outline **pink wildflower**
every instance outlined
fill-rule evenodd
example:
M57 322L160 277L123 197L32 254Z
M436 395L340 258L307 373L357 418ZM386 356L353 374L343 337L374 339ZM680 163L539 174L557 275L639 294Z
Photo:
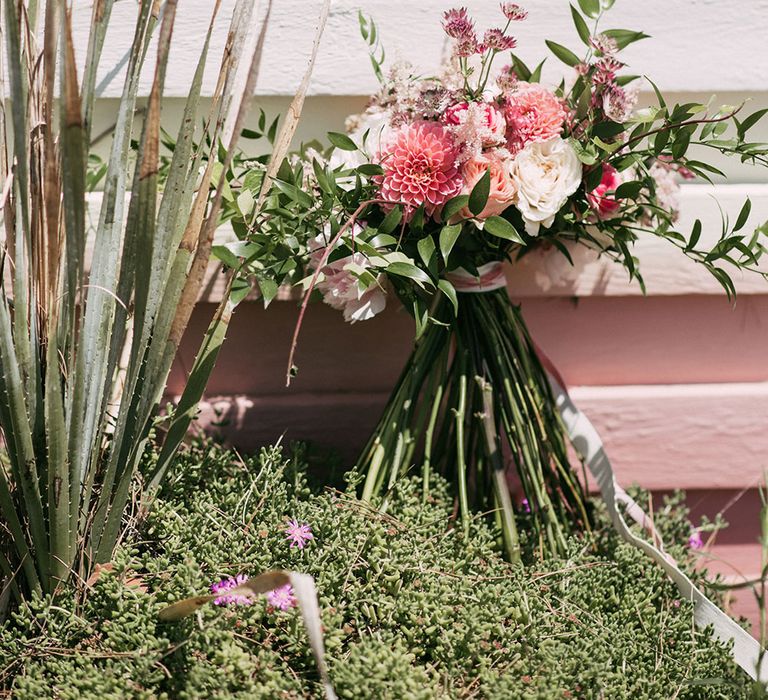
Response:
M269 591L266 595L267 602L271 607L284 611L296 606L296 599L291 584L289 583Z
M514 49L517 44L516 40L512 37L505 34L503 30L497 28L495 29L490 29L485 32L483 39L483 47L486 49L490 49L498 51L502 51Z
M531 509L530 504L528 498L523 498L522 502L521 500L521 504L522 510L526 513L531 513Z
M443 18L443 28L447 35L455 39L460 40L467 39L474 36L474 25L467 12L467 8L455 8L445 12Z
M515 91L507 97L504 113L507 121L507 141L509 150L515 155L529 143L547 141L561 134L566 115L563 105L551 91L539 84L535 84L519 82Z
M379 196L386 201L405 204L404 217L408 220L419 206L423 205L426 213L431 216L449 199L458 193L463 183L457 165L458 150L451 134L447 128L435 122L418 121L401 127L383 147L378 159L386 172L376 178L379 188Z
M528 14L526 10L516 3L508 2L503 2L501 5L501 12L511 21L520 21L525 20Z
M309 541L314 539L310 526L306 523L300 523L294 519L290 519L285 529L286 539L291 541L290 548L297 547L302 550Z
M693 529L689 537L688 544L689 548L695 550L701 550L704 546L704 542L701 533L699 529Z
M250 596L239 594L232 594L231 591L244 583L249 579L245 574L238 574L235 578L229 577L218 582L214 583L210 586L211 593L217 596L212 603L221 606L230 604L245 605L249 605L253 602Z
M621 206L620 201L616 199L614 195L617 188L622 182L621 174L611 165L604 163L602 166L602 175L601 182L592 191L587 194L587 200L594 216L600 220L605 220L613 218L618 214Z

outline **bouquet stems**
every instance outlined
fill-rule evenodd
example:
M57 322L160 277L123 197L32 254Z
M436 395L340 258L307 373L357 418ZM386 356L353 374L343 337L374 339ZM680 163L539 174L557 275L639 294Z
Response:
M417 342L379 421L357 464L367 471L362 496L365 500L379 499L380 508L386 509L389 494L398 478L421 463L425 499L429 495L431 477L437 472L455 483L458 495L458 514L463 532L468 533L473 512L494 512L500 526L505 553L512 562L520 559L520 525L524 523L542 553L564 554L567 533L575 527L589 527L583 488L569 464L566 435L556 408L547 376L540 362L518 307L511 302L504 288L492 291L459 295L458 313L454 315L447 300L440 300L432 314L439 323L430 323ZM510 469L516 472L520 485L517 508L509 484Z

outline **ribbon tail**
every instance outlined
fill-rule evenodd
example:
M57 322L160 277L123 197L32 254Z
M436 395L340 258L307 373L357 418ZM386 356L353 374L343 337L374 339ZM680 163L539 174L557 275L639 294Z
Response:
M547 372L556 400L556 404L574 448L583 460L596 481L615 528L624 540L640 549L661 566L669 577L677 586L682 597L694 603L694 622L701 628L711 625L715 636L724 643L733 642L732 655L735 662L754 680L768 683L768 664L762 663L762 651L759 642L706 597L680 569L673 558L664 551L659 537L652 528L650 519L636 502L617 484L612 467L598 433L585 414L580 411L552 372ZM618 508L618 503L624 504L630 517L652 533L658 547L637 536L631 531Z

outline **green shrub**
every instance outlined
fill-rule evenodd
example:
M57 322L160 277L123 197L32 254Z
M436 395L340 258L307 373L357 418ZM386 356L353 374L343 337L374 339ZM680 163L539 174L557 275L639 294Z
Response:
M341 698L668 698L740 698L747 694L747 677L731 662L728 651L693 626L692 610L654 564L640 552L620 542L609 529L569 541L568 557L541 562L526 542L525 567L510 567L500 555L497 537L483 518L476 518L466 541L451 519L453 498L444 482L433 487L429 501L423 505L417 480L402 480L385 515L372 511L346 491L312 492L298 460L285 460L277 447L245 460L220 448L207 445L178 459L165 489L137 530L130 530L115 555L113 571L103 574L82 603L76 606L69 591L54 601L40 597L19 609L0 631L0 668L5 669L1 684L19 698L301 698L318 696L317 676L298 610L274 611L262 599L249 606L203 608L198 615L175 624L158 623L157 612L171 601L202 592L219 577L280 567L305 571L317 578L331 677ZM657 525L684 544L690 529L684 510L673 502L657 516ZM303 549L290 549L283 531L288 517L311 523L315 538ZM682 544L672 552L683 556Z

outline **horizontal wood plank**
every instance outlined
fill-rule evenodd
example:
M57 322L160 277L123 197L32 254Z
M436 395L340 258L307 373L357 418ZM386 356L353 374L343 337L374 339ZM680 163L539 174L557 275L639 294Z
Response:
M605 21L611 26L644 31L654 37L629 48L625 55L633 73L650 75L663 90L764 90L768 64L763 38L768 34L768 1L758 0L726 6L709 0L618 2ZM312 94L367 95L375 90L376 84L358 27L357 9L374 16L389 57L401 56L414 62L421 71L429 73L439 64L447 46L440 25L441 12L448 8L443 1L377 0L334 0L311 88ZM263 60L257 91L261 94L291 94L299 83L309 52L321 0L285 0L261 3L261 18L268 13ZM528 3L529 20L514 27L519 54L534 65L547 55L545 38L580 50L566 0L540 0ZM179 7L168 75L168 95L184 95L190 82L213 4L210 0L185 0ZM119 96L137 4L118 1L115 5L99 80L102 96ZM204 85L205 95L212 92L234 0L223 0ZM497 2L464 0L481 29L502 24ZM84 55L92 2L74 3L74 31L81 61ZM548 76L559 78L568 69L550 55L547 64ZM148 94L151 77L148 69L141 83L141 94ZM155 54L151 51L147 64L151 66ZM254 38L261 25L253 25Z
M756 488L763 475L768 445L765 417L768 413L768 383L736 385L687 385L600 387L575 387L571 391L574 401L590 418L603 438L620 482L626 485L636 483L651 490ZM386 394L291 394L277 396L245 395L210 397L201 405L200 421L203 426L226 422L225 434L236 435L237 443L248 448L271 443L284 434L287 440L309 439L323 446L338 448L351 467L357 450L361 449L386 400Z

